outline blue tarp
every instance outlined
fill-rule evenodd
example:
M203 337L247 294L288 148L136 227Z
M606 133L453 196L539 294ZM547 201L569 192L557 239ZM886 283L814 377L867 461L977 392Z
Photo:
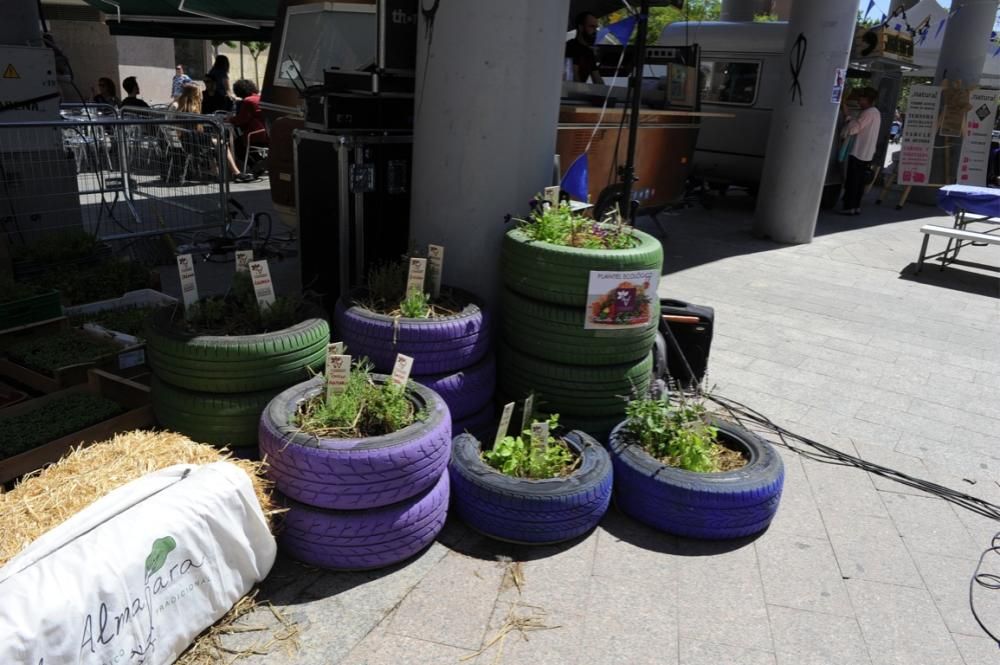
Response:
M954 214L960 211L992 217L1000 217L1000 189L962 185L950 185L938 189L938 206L950 214Z

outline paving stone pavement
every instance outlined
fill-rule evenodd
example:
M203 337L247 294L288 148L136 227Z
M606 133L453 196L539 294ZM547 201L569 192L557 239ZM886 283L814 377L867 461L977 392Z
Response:
M970 575L1000 524L915 490L853 468L820 464L781 448L787 471L783 500L773 526L759 537L724 543L697 542L654 532L612 509L594 533L561 547L527 548L492 542L451 520L437 543L406 564L373 573L322 573L282 559L260 592L299 626L300 650L279 660L300 665L476 664L886 665L891 664L977 665L1000 662L1000 651L973 620L968 603ZM1000 282L997 272L974 266L926 268L920 277L912 277L924 222L951 223L931 208L912 205L902 211L868 205L860 218L821 213L815 242L786 247L751 237L752 206L736 194L708 210L697 208L642 223L664 240L666 266L660 294L716 307L716 328L708 382L719 393L746 403L788 428L841 450L1000 504L1000 415L995 394L1000 385ZM1000 633L1000 593L979 589L974 595L983 619ZM963 259L1000 267L997 248L964 248ZM274 624L271 614L260 610L246 620L255 625ZM504 632L516 622L534 624L535 630ZM275 657L260 656L245 662L274 662Z

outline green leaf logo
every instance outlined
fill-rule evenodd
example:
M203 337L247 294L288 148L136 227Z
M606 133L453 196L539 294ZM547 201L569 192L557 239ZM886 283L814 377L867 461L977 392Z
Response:
M153 542L150 553L145 560L145 579L148 580L150 576L162 568L170 552L176 548L176 541L170 536L157 539Z

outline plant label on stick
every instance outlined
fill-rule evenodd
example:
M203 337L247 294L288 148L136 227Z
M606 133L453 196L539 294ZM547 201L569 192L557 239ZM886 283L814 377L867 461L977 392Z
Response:
M553 208L559 208L560 186L550 186L544 188L544 200Z
M522 417L521 432L528 429L532 421L534 394L532 393L525 399Z
M423 293L427 269L427 259L419 258L411 258L409 261L409 268L406 289L406 295L408 296L414 292Z
M249 265L254 259L254 253L252 249L250 250L238 250L235 252L236 270L238 272L249 272Z
M340 341L329 343L328 350L328 354L339 355L344 354L344 342Z
M444 246L430 244L428 247L428 252L431 275L431 289L432 297L436 298L440 296L440 292L442 279L444 252Z
M262 308L271 306L275 301L274 291L268 264L266 260L262 260L248 263L253 284L258 306Z
M515 405L513 401L504 406L498 429L495 437L494 448L499 445L502 440L507 434Z
M177 263L183 302L185 309L197 302L199 298L197 286L193 259L191 253L177 256Z
M549 425L547 421L535 422L531 424L531 444L532 456L539 458L543 456L548 447L549 429Z
M326 360L326 394L328 403L335 395L342 394L346 389L350 378L351 362L351 355L336 354L331 352L336 350L331 343Z
M409 378L413 363L413 358L402 354L397 354L395 364L391 376L391 382L397 385L405 386Z

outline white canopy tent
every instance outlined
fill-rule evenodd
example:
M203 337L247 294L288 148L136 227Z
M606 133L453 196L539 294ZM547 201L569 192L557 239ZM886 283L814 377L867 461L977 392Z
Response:
M949 10L940 6L936 0L922 0L905 12L909 25L915 28L929 18L929 27L926 37L922 43L919 34L914 41L914 65L916 69L905 73L909 76L919 76L934 77L935 71L946 31ZM986 54L983 74L980 82L991 87L1000 85L1000 54L993 56L1000 45L987 39L982 46ZM898 16L889 22L890 28L903 21ZM939 30L942 20L946 21L944 27Z

